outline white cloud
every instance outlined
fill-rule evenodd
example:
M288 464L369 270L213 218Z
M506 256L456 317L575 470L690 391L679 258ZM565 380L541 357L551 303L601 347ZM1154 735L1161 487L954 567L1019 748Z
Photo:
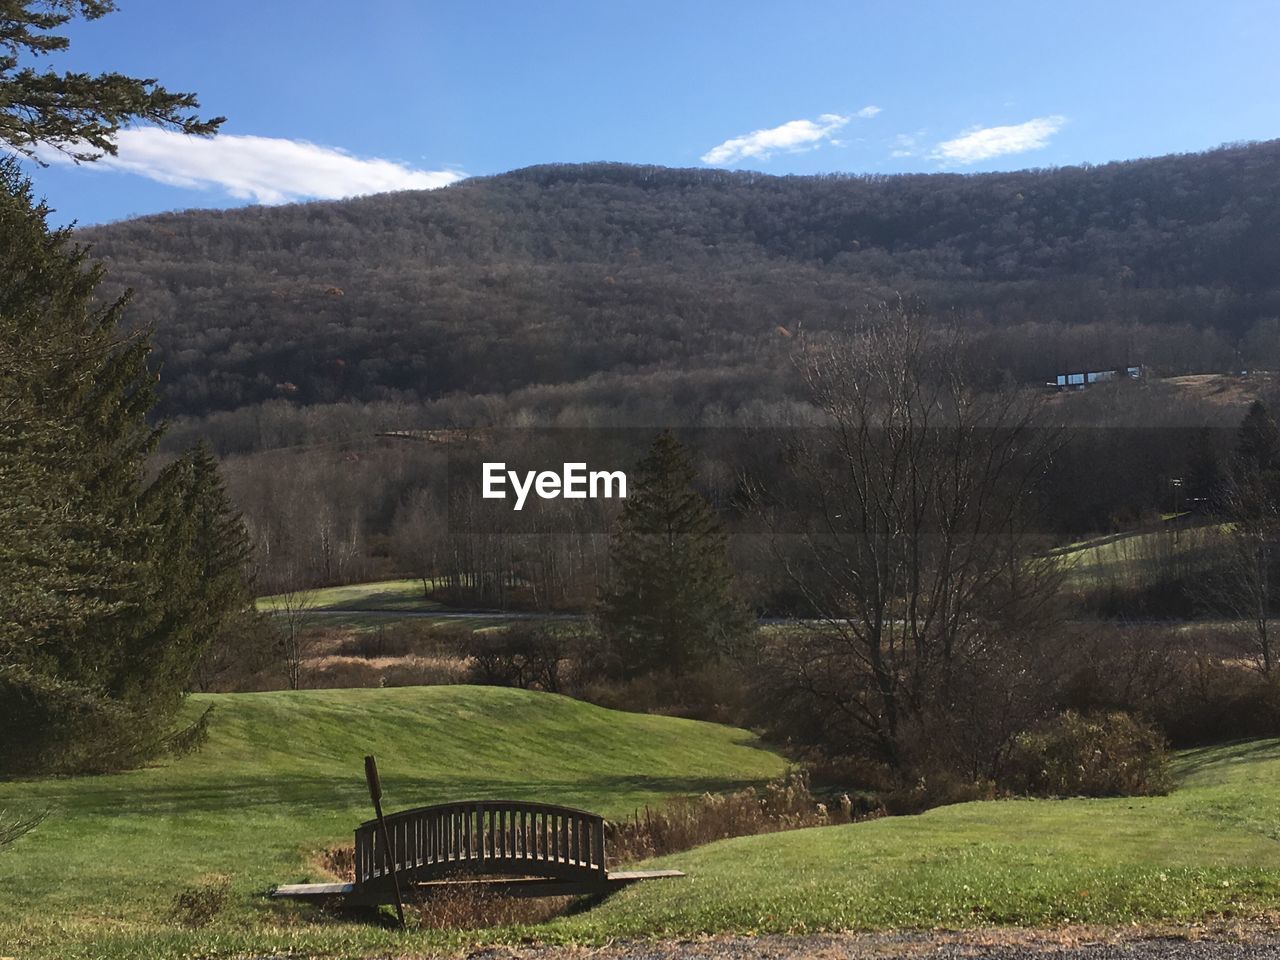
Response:
M439 188L462 178L461 172L423 170L385 159L357 157L342 150L298 140L238 135L221 135L204 139L153 128L122 130L117 139L118 155L101 157L93 166L139 175L165 184L192 189L219 189L236 199L275 204L304 199L334 199L388 191ZM42 159L60 159L63 155L41 152Z
M917 154L920 144L920 140L924 135L925 131L921 130L913 134L899 134L893 139L890 156L894 158L903 158L912 157Z
M825 141L832 141L835 133L847 125L853 117L870 118L880 112L880 108L868 105L852 115L824 114L813 120L804 119L790 121L773 128L763 129L727 140L702 155L701 160L705 163L715 165L729 165L750 158L767 159L777 152L801 152L816 149Z
M1033 119L1020 124L974 129L957 138L939 143L933 151L932 158L951 164L967 164L1004 155L1016 154L1042 148L1047 145L1051 137L1065 125L1067 119L1059 114Z

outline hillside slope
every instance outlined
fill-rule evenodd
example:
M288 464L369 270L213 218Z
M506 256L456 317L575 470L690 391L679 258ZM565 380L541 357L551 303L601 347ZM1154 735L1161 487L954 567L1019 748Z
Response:
M154 325L163 358L167 412L200 414L279 398L295 403L423 399L614 379L656 369L683 375L680 389L725 402L779 394L779 360L797 331L840 327L860 304L900 289L919 294L980 332L1006 331L978 348L986 364L1034 382L1067 365L1144 361L1176 373L1227 368L1239 343L1266 367L1280 338L1266 323L1280 308L1280 140L1204 153L1079 168L973 175L787 177L604 164L531 168L429 192L390 194L342 202L152 216L82 231L111 270L111 289L136 288L134 322Z
M1280 741L1261 741L1187 752L1179 758L1180 785L1169 797L978 802L935 809L920 816L724 841L654 862L689 872L682 887L654 885L628 890L595 912L563 922L551 935L572 938L663 934L676 937L725 930L771 932L911 927L926 928L1005 924L1186 922L1215 912L1247 917L1272 908L1280 891Z
M162 926L175 893L212 874L233 880L233 927L282 913L259 898L273 884L323 877L310 858L327 845L349 843L353 827L371 815L361 762L365 753L377 754L389 810L454 799L495 797L559 802L618 817L672 794L716 790L780 775L784 762L743 731L706 723L611 711L566 698L511 689L453 686L197 696L192 707L213 706L208 745L194 755L155 767L112 776L0 783L0 808L16 813L48 809L49 817L37 830L0 856L0 955L12 954L24 940L58 946L54 956L73 955L56 924L70 922L88 956L102 956L90 945L116 927Z

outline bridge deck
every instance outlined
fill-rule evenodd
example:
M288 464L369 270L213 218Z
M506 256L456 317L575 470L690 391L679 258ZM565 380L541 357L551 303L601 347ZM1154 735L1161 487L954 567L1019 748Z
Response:
M464 889L490 892L496 895L524 897L577 896L610 893L636 882L645 880L684 877L684 872L672 870L651 871L621 871L609 873L603 877L586 880L561 880L553 878L481 878L426 882L411 884L405 892L408 897L428 897L436 893ZM327 902L340 899L353 904L379 904L392 902L386 891L379 889L364 889L359 883L326 883L282 885L271 892L271 896L313 902Z

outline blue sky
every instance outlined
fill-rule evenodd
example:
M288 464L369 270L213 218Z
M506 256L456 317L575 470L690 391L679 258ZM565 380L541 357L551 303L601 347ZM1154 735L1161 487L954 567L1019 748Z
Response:
M203 143L146 130L126 133L119 160L79 168L56 163L31 175L62 221L90 223L191 206L222 207L441 185L464 175L492 174L536 163L608 160L676 166L755 169L771 173L974 171L1074 164L1205 149L1227 142L1280 137L1280 3L1117 0L1106 2L758 2L754 0L446 2L298 0L119 0L120 12L73 28L71 51L49 62L68 69L116 69L200 94L205 113L227 115L223 136Z

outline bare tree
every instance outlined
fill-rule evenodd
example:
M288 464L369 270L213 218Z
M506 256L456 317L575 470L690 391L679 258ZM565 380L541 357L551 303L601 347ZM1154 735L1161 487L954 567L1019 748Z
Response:
M302 688L303 668L308 648L307 633L318 598L316 590L297 589L276 596L275 614L280 626L280 640L289 688L295 690Z
M1037 701L1022 681L1036 682L1027 665L1039 634L1049 622L1061 573L1033 537L1036 487L1056 441L1054 432L1039 428L1036 401L1016 391L977 392L968 387L956 360L955 344L931 337L913 310L899 303L884 308L874 323L849 339L807 347L800 369L826 423L815 429L798 431L789 445L790 487L761 499L775 532L786 522L794 534L774 540L785 571L813 614L769 654L769 669L782 686L814 700L838 748L869 750L894 766L903 763L903 747L916 725L941 717L942 726L985 724L996 736L987 753L1006 748ZM981 720L973 714L980 707L993 715Z
M1280 557L1280 505L1271 494L1265 476L1240 474L1229 483L1225 503L1231 522L1228 528L1224 553L1225 561L1214 592L1218 605L1242 627L1248 654L1263 675L1270 675L1276 665L1276 638L1272 623L1277 561Z

